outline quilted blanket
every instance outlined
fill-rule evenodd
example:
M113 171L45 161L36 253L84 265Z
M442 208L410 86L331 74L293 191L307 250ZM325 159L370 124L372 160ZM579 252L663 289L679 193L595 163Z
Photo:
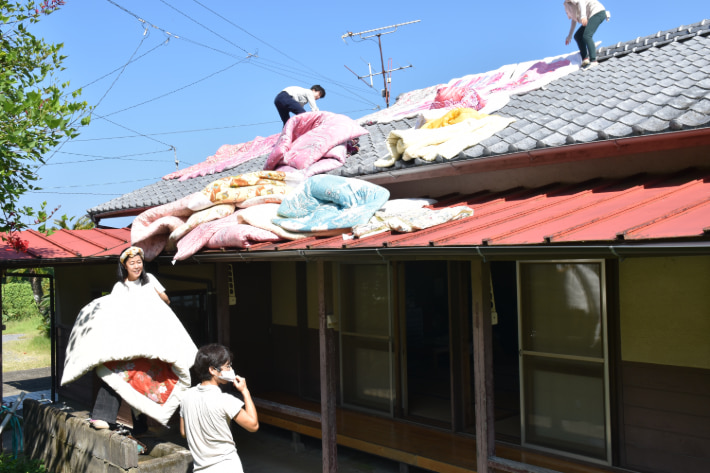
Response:
M133 221L131 227L131 241L132 245L141 247L144 251L144 257L146 261L151 261L162 252L167 243L169 234L184 224L194 212L187 206L193 198L192 194L175 201L149 209L138 215Z
M344 147L339 145L369 132L347 116L330 112L319 111L317 112L308 112L294 116L287 122L277 142L271 152L264 166L264 170L279 170L283 167L305 171L305 175L313 175L315 172L309 172L309 168L323 158L336 160L342 165L347 157Z
M471 108L486 113L493 113L507 104L511 96L538 89L553 81L579 69L581 62L580 52L576 52L538 60L506 65L492 71L468 75L460 78L453 79L448 83L408 92L401 95L393 106L366 116L357 121L362 124L369 123L385 123L409 117L414 117L425 110L436 109Z
M214 155L210 156L204 161L189 167L185 169L174 172L163 177L164 180L177 179L183 181L191 178L213 174L235 167L242 163L269 153L273 147L280 135L275 134L267 137L257 137L249 142L232 145L226 144L221 146Z
M420 208L403 211L385 212L387 211L378 211L366 224L353 227L353 235L359 238L370 236L387 231L393 231L401 233L408 233L428 228L448 222L458 220L473 215L473 209L466 206L457 206L437 210L426 208Z
M181 398L190 385L190 368L194 362L197 348L179 320L168 306L159 297L153 287L148 285L145 289L133 292L127 295L111 294L93 300L81 310L72 329L67 347L64 369L61 381L62 385L72 382L95 368L101 378L135 409L166 425L174 412L179 406ZM152 371L161 366L168 366L172 373L159 373L156 377ZM153 383L136 382L136 378L143 378L154 375ZM144 391L136 390L143 385ZM134 363L117 363L130 361Z
M515 119L492 115L481 114L481 118L469 118L455 124L431 129L418 129L392 130L387 139L388 155L384 158L373 163L378 167L390 167L399 159L407 161L417 158L432 162L439 155L446 159L451 159L461 151L475 145L508 126Z
M279 241L280 237L272 232L240 223L239 213L248 210L244 209L225 217L200 224L177 243L177 251L173 259L173 263L188 258L204 247L217 248L230 247L247 248L253 242ZM276 204L263 204L249 208L257 210L267 205L279 206Z
M348 229L358 224L366 223L389 199L389 191L382 187L362 180L329 175L317 175L309 178L300 186L284 198L278 209L278 214L282 217L273 219L273 223L289 231L296 232L314 232L338 229Z

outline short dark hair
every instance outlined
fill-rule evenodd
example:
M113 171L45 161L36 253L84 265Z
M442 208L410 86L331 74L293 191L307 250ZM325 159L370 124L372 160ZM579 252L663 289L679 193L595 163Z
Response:
M232 353L228 348L220 344L213 343L201 347L196 354L194 365L192 369L198 382L209 380L212 376L209 371L210 366L220 371L222 366L232 361Z
M320 98L321 98L325 97L326 93L324 88L322 86L318 85L313 85L311 88L312 91L316 92L320 92Z

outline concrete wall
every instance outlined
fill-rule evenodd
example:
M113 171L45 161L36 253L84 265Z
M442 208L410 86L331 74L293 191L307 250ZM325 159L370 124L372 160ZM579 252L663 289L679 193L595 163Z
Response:
M193 471L191 452L182 447L168 442L157 443L146 455L138 455L138 448L136 442L124 436L108 430L98 431L91 428L85 419L73 416L70 412L62 411L50 405L32 400L25 400L23 405L25 455L30 458L42 460L49 471L56 473L188 473Z

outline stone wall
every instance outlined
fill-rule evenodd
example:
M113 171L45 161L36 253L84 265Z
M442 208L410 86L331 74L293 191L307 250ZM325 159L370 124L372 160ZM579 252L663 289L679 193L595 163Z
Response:
M33 400L25 400L23 404L23 420L25 455L30 458L42 460L49 471L53 473L188 473L193 471L192 458L188 450L178 445L168 442L159 442L150 448L148 455L139 455L136 442L124 436L108 430L93 430L85 419L73 416L70 412L60 410L51 405Z

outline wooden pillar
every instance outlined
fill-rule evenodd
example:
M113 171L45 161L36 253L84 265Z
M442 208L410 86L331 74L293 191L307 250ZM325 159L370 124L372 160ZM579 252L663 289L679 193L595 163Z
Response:
M216 263L216 274L215 281L217 294L227 294L227 297L217 297L215 301L216 325L217 341L223 345L231 347L230 335L231 331L230 322L230 308L229 293L235 291L234 266L227 263ZM213 297L212 294L206 294L208 299ZM205 301L209 306L209 301Z
M319 333L320 362L321 424L322 446L322 473L337 473L337 451L336 398L335 364L337 360L335 351L334 336L334 330L328 327L328 313L326 305L326 287L324 262L319 260L317 264L318 280Z
M477 473L489 473L488 460L495 455L495 445L493 388L492 335L490 289L490 265L480 260L473 260L471 266L473 324L474 374L476 427Z

